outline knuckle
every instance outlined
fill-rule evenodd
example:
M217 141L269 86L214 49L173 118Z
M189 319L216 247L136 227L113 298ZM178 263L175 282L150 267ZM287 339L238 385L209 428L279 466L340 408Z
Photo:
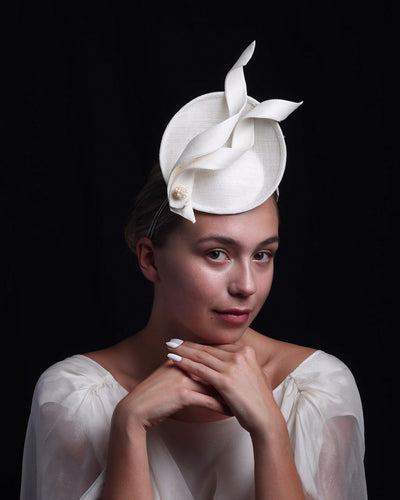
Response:
M196 351L194 355L194 360L199 362L201 363L205 363L209 361L210 357L214 356L214 351L212 346L202 346L202 348L197 350Z
M205 406L210 409L214 409L215 405L215 404L212 398L207 398L207 397L203 399L204 405Z
M232 360L233 364L238 365L239 365L243 362L244 356L244 354L242 350L232 354Z
M239 351L233 355L233 361L237 363L237 364L241 364L247 360L254 360L255 358L255 351L253 347L245 345L241 347Z
M191 392L189 388L185 386L181 386L178 390L178 396L181 403L185 405L186 404L190 401L190 392Z
M186 375L182 373L179 382L180 386L178 386L182 389L188 389L190 386L190 380Z
M246 345L242 347L243 351L243 354L250 357L254 355L255 353L254 348L252 346Z
M193 367L193 374L199 376L199 377L203 377L206 376L208 370L206 366L200 363Z
M204 351L197 351L194 357L196 361L200 363L204 363L209 356L210 355L206 352Z
M213 347L208 345L204 345L203 347L203 351L209 355L212 355L214 349Z

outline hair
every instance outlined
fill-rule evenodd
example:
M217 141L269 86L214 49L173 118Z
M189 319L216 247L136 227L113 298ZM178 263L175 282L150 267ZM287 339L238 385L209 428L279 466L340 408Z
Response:
M129 221L125 229L125 239L130 249L136 254L136 245L140 238L144 237L148 237L148 232L155 215L167 198L167 187L160 168L157 163L150 171L147 181L137 196ZM151 240L155 246L162 247L166 242L168 235L182 222L182 217L170 211L167 202L159 216L155 226L152 231Z
M163 247L166 243L168 237L173 231L182 221L182 217L170 211L168 203L164 203L167 199L167 186L164 179L159 165L156 163L150 171L147 181L137 196L129 221L125 229L125 239L130 249L136 254L136 243L143 237L148 237L149 229L153 222L156 213L161 209L161 211L154 227L150 238L153 244L158 247ZM272 196L274 200L279 218L279 212L277 202L278 197L276 190ZM165 206L162 208L163 202Z

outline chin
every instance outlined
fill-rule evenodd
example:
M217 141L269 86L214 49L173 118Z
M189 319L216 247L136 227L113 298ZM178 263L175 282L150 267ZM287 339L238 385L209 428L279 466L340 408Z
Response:
M225 344L233 344L240 340L246 331L248 327L246 326L245 328L227 329L222 330L218 329L214 330L211 335L209 331L202 334L200 331L196 334L192 333L187 335L187 339L200 344L214 345Z

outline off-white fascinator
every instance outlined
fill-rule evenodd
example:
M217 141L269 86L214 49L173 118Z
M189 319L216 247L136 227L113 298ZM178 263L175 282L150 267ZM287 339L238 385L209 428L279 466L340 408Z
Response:
M251 210L264 202L276 191L284 172L286 161L286 149L284 139L278 122L284 119L301 104L284 100L274 99L260 102L248 96L243 69L253 55L256 42L252 42L245 50L225 77L225 91L209 93L196 98L181 108L170 121L165 130L162 138L159 155L161 171L167 186L167 193L170 210L195 223L194 210L215 214L233 214Z

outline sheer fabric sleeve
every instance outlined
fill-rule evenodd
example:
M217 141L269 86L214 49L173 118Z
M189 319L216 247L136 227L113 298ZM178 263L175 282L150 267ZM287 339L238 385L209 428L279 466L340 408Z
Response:
M307 369L297 369L285 381L283 402L281 410L286 419L296 464L307 500L365 500L367 496L363 459L364 455L364 428L361 402L355 381L349 369L338 359L320 351L307 364Z
M25 442L22 473L21 500L99 500L101 495L111 417L116 403L123 395L119 393L115 380L109 375L84 368L80 359L71 358L53 366L42 375L35 389Z

